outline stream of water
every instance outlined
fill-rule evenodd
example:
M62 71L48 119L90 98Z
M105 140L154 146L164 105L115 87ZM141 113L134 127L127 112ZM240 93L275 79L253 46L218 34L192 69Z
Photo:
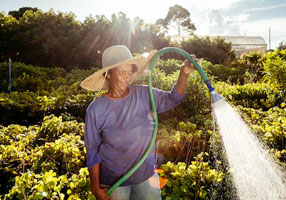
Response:
M286 193L285 172L276 164L271 156L267 152L267 150L235 110L224 100L220 100L213 104L213 109L224 145L228 161L231 168L234 181L239 200L286 200Z

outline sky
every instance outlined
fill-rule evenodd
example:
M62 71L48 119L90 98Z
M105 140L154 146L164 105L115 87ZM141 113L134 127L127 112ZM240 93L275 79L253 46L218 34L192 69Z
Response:
M76 15L78 20L83 21L89 15L104 15L110 19L112 14L122 11L131 19L138 17L142 19L147 23L154 23L160 18L165 18L168 12L168 8L177 4L187 9L190 13L191 20L195 25L197 29L194 33L200 36L210 35L213 36L219 35L228 36L262 36L268 45L269 43L269 27L271 31L271 48L276 48L280 42L286 42L286 0L199 0L140 0L142 1L130 0L77 0L0 0L0 12L4 11L7 15L9 11L16 10L22 7L36 7L44 11L48 11L51 7L55 11L72 12Z

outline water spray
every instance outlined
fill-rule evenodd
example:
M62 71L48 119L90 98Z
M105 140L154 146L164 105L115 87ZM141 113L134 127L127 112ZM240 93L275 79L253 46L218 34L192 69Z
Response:
M176 53L180 54L190 60L190 61L195 67L203 79L212 97L212 101L214 105L215 104L220 101L224 99L224 98L217 93L213 87L208 77L199 64L194 60L190 54L183 50L178 48L172 47L168 47L160 50L155 54L151 61L149 68L150 74L149 73L148 84L148 88L150 99L151 104L154 116L154 125L153 134L149 145L141 159L140 159L136 165L135 165L122 177L107 191L107 195L110 196L112 192L130 177L143 163L148 156L154 146L157 134L158 126L158 120L157 111L153 94L152 87L152 74L154 66L158 58L162 55L166 53Z

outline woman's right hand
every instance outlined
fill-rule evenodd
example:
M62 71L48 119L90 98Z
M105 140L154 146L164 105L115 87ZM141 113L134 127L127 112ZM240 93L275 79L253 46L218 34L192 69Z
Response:
M91 186L91 190L92 192L95 196L97 200L111 200L111 198L112 197L108 196L107 195L108 188L97 187L95 186Z

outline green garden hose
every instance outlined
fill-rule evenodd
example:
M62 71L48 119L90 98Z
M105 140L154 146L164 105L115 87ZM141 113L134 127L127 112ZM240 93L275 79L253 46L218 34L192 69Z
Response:
M209 80L207 76L201 67L197 62L193 60L191 55L185 51L181 49L173 47L168 47L162 49L156 53L151 61L149 68L150 72L148 82L148 87L150 99L151 104L154 116L154 124L153 135L151 139L150 143L144 154L137 164L135 165L122 177L111 187L109 189L107 193L108 196L118 187L132 175L143 163L148 156L154 146L157 134L158 126L158 120L157 111L153 94L152 89L152 75L153 69L157 59L163 54L173 52L178 53L184 56L188 59L190 60L202 77L208 88L210 93L216 93Z

